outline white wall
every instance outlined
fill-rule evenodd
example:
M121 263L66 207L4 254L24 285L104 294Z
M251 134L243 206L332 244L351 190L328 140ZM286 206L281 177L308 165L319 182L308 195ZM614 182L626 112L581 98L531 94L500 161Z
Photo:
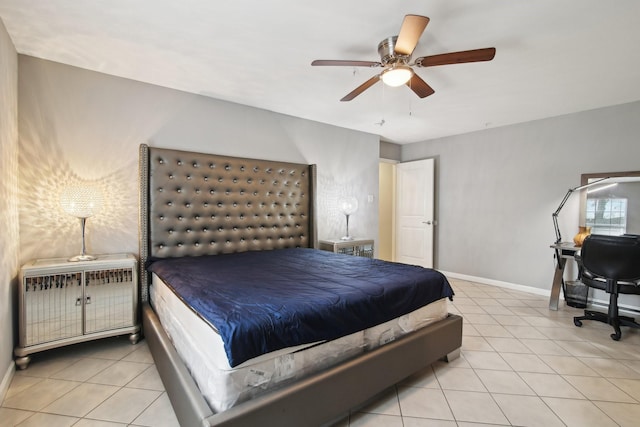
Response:
M15 302L19 257L18 186L18 56L1 19L0 22L0 211L0 279L0 402L4 396L13 372L12 354L15 341Z
M107 197L103 212L87 220L87 250L96 254L122 251L138 253L138 147L141 142L160 147L208 152L218 154L318 164L319 237L338 237L344 232L344 216L337 211L336 204L339 196L352 195L359 199L359 210L350 220L351 234L378 237L378 172L379 138L375 135L358 132L187 93L106 75L31 57L20 55L19 111L20 115L20 233L22 262L35 257L68 256L80 251L79 220L66 216L58 206L58 192L69 183L80 181L94 181L102 187ZM367 195L374 195L373 204L367 201Z
M551 213L555 211L568 189L580 185L581 173L640 170L640 102L617 106L402 146L402 161L434 157L437 165L437 204L436 267L445 271L543 289L550 289L554 266L553 253L549 246L555 239ZM574 196L559 214L563 240L570 240L578 230L578 197Z

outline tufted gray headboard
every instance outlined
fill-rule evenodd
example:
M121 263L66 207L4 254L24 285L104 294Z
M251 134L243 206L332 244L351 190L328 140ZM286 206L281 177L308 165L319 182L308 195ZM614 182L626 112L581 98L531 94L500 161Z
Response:
M150 259L205 255L296 247L317 247L317 234L315 217L316 166L310 165L249 159L150 147L142 143L140 147L140 277L142 302L147 300L149 279L145 266Z

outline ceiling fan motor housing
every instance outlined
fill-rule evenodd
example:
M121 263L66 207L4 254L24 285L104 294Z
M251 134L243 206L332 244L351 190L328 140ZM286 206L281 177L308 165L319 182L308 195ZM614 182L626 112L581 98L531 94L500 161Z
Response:
M400 55L395 52L395 47L398 37L399 36L393 36L385 39L381 41L378 45L378 52L380 56L383 65L389 65L398 63L405 64L409 62L411 55Z

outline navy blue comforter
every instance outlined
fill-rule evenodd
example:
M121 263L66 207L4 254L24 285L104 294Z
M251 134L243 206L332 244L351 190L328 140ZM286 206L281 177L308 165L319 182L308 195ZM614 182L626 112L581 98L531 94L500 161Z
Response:
M284 249L222 255L166 259L153 261L148 268L162 279L195 311L217 329L223 340L230 365L236 366L256 356L294 345L334 339L384 322L405 314L444 297L452 298L453 292L447 280L440 272L420 267L332 253L313 249Z

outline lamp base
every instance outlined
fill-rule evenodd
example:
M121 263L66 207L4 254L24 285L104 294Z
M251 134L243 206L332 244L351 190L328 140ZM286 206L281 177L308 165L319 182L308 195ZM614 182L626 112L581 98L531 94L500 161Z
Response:
M71 262L86 261L92 261L97 259L96 257L91 255L85 254L80 254L82 255L77 255L72 257L67 260Z
M354 238L350 236L345 236L341 237L341 240L345 241L349 241L354 240Z

